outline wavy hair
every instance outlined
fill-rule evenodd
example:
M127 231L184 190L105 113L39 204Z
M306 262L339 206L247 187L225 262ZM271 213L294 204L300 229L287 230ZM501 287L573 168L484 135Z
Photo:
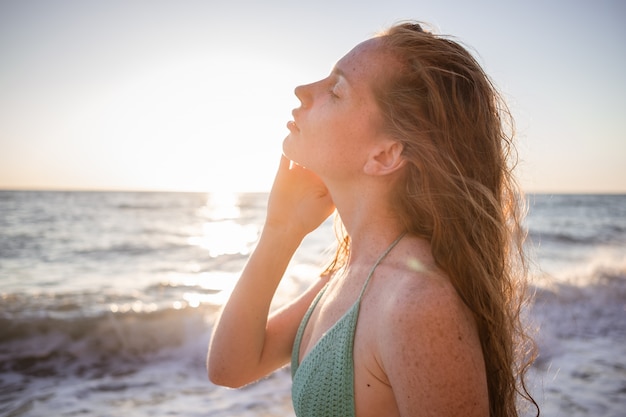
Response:
M451 38L424 31L418 22L402 22L377 35L382 41L382 53L389 58L389 71L372 87L384 120L384 129L403 144L403 155L407 162L407 168L395 194L398 215L407 231L430 241L434 261L447 273L458 294L473 313L479 333L486 369L491 417L518 417L518 399L525 399L539 413L539 407L527 389L525 376L536 355L534 342L524 328L521 312L527 297L527 269L523 246L526 235L522 222L525 212L525 200L512 174L517 158L513 141L514 133L513 118L497 90L476 60L465 48ZM343 265L350 248L350 237L340 232L337 253L327 273Z

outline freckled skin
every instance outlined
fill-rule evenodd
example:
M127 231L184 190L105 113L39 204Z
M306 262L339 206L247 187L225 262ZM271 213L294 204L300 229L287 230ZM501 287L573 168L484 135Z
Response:
M300 358L304 357L324 334L354 303L375 260L404 230L397 218L392 194L403 169L402 145L381 130L381 116L373 98L371 86L377 78L383 77L388 66L388 57L377 39L362 43L340 60L332 74L324 80L295 89L302 106L294 110L294 122L283 145L284 154L269 198L267 219L261 237L215 327L208 359L209 376L215 383L235 387L249 383L288 363L297 329L306 311L318 292L328 282L328 287L311 317L302 338ZM363 297L355 337L354 353L356 413L358 417L401 416L488 416L486 379L482 354L474 320L445 275L434 266L429 243L407 234L378 266ZM328 217L335 207L351 240L350 256L346 266L331 277L325 276L290 304L269 315L271 300L293 254L304 237Z
M369 58L375 51L372 45L367 43L360 45L338 62L333 73L323 80L296 88L296 94L303 104L293 112L299 131L288 135L283 144L285 156L301 165L314 171L328 183L339 176L343 180L357 177L361 172L369 151L368 145L379 139L376 134L380 127L381 117L368 84L373 70L381 70L382 66Z

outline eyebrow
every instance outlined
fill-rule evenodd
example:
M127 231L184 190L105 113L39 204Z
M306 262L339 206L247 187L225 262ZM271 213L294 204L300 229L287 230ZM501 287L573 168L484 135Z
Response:
M331 73L337 75L341 76L345 78L345 72L340 68L336 66L334 66Z
M336 66L334 66L331 72L331 75L333 75L341 77L349 84L349 78L347 77L345 72L340 68Z

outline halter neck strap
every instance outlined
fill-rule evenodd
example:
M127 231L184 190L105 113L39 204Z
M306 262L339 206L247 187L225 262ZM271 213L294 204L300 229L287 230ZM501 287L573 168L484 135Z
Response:
M359 296L359 300L361 299L372 277L375 270L379 265L382 261L400 241L406 234L406 232L401 233L389 246L378 258L371 269L367 277L364 285Z

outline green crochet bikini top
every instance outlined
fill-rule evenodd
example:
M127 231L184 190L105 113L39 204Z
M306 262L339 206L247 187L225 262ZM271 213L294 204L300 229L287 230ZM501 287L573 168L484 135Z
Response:
M303 318L296 335L292 352L291 369L293 382L292 389L292 398L295 412L298 417L329 416L355 417L354 390L354 367L353 354L354 338L358 317L361 299L376 268L384 258L400 240L404 235L400 235L378 259L370 271L358 298L352 306L320 339L303 360L299 364L299 356L303 334L311 315L327 287L323 288L316 297Z

